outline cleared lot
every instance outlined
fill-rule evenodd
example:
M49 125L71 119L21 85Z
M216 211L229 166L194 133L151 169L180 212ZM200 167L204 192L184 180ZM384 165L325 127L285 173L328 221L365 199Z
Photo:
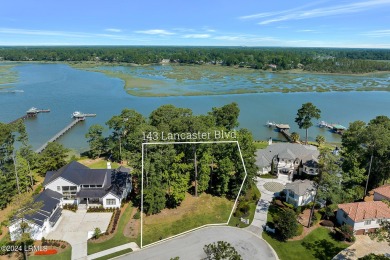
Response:
M87 253L87 247L88 231L93 231L96 227L100 228L104 232L107 228L111 218L112 213L86 213L86 210L82 211L80 210L75 213L67 210L62 211L62 218L58 224L57 228L48 235L46 239L55 239L62 240L66 241L70 243L72 247L72 259L86 259Z

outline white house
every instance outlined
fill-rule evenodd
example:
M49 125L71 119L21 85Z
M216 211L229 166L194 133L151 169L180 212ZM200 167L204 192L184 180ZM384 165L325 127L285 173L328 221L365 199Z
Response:
M259 174L265 174L271 172L273 163L274 167L274 171L273 174L284 174L288 175L290 180L291 180L294 174L299 174L303 173L311 175L318 175L318 160L319 152L315 146L290 143L274 143L270 142L270 145L266 148L257 150L256 155L256 164L259 168Z
M366 202L360 202L341 204L338 205L338 210L336 216L337 221L341 225L346 224L352 226L355 234L363 234L373 232L380 227L380 223L385 220L390 221L390 207L382 201L368 201Z
M19 239L22 232L21 227L22 222L28 223L28 228L24 231L30 234L31 238L35 240L40 240L44 236L46 236L49 232L55 228L56 223L58 223L61 217L61 213L62 209L60 208L62 196L60 193L47 189L37 195L34 199L34 203L38 203L42 204L41 207L30 214L26 214L23 218L15 219L11 220L11 223L9 227L10 236L12 241Z
M295 207L306 205L314 201L314 199L316 192L313 181L307 180L297 180L291 183L287 183L285 186L284 192L286 193L286 202L290 203L291 204Z
M75 161L73 161L57 171L53 171L47 172L43 184L44 188L52 190L62 194L62 204L74 204L78 205L85 204L87 208L91 204L99 204L106 208L116 208L120 207L122 200L128 196L132 188L130 170L122 166L115 170L109 169L91 169Z
M373 190L374 192L374 200L377 201L386 200L390 201L390 184L388 184L379 187Z

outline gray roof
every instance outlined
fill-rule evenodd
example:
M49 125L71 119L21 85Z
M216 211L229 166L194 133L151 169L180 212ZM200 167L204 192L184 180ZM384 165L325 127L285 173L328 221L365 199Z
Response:
M107 173L111 171L106 169L91 169L87 167L76 161L72 161L72 162L64 166L55 172L47 172L43 185L45 186L56 179L61 177L77 185L85 184L96 185L102 185L104 182Z
M305 162L304 158L318 158L319 152L315 146L290 143L275 143L270 145L264 149L260 149L256 151L256 165L260 167L265 167L271 164L273 158L277 155L279 158L284 159L294 160L298 158L304 162Z
M101 198L107 194L110 193L120 198L127 184L131 186L131 182L130 169L122 166L117 169L91 169L75 161L73 161L55 172L51 171L47 172L44 183L45 186L56 179L61 177L77 185L105 185L100 188L82 188L77 194L78 197Z
M107 190L104 188L83 188L78 192L77 192L76 196L82 198L100 198L104 197L107 193Z
M45 220L50 217L50 216L54 210L60 202L61 197L62 199L62 194L56 192L49 189L45 189L45 190L34 197L34 203L40 202L42 203L42 207L34 213L30 215L25 215L24 218L33 222L40 226L42 226Z
M291 183L287 183L285 186L286 191L287 190L291 190L296 194L300 195L300 196L304 195L307 191L310 191L315 190L314 183L313 181L307 180L297 180Z

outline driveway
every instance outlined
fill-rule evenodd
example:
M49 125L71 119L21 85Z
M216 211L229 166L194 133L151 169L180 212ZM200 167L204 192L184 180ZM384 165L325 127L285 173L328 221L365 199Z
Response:
M144 260L151 259L168 260L177 256L181 259L196 260L205 258L206 256L203 250L204 245L219 241L225 241L231 244L245 260L254 260L258 259L265 260L274 260L278 259L274 252L266 242L261 238L243 229L225 226L219 227L206 227L172 239L165 242L142 249L114 259L119 260L124 260L131 259Z
M347 248L342 251L333 258L335 260L353 259L357 259L371 253L378 254L383 254L390 253L390 247L388 243L389 242L379 242L376 240L371 240L371 238L367 235L356 235L356 240L354 244Z
M88 231L93 231L96 227L100 228L103 232L107 229L112 215L112 213L86 213L86 210L79 210L75 213L67 210L63 210L61 219L57 226L53 231L48 234L47 239L53 239L62 240L66 241L71 244L72 248L72 259L87 259L87 249Z
M278 179L274 179L258 178L257 179L256 185L261 193L261 197L257 204L255 213L254 218L250 226L249 225L246 229L252 232L257 235L261 235L263 231L262 227L266 224L269 205L273 198L275 193L280 192L284 188L285 184L289 182L282 174Z

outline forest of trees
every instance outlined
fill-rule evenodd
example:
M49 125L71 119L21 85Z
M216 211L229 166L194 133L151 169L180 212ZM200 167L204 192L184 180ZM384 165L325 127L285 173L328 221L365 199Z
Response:
M196 196L204 192L214 195L230 198L236 197L245 177L245 173L236 142L223 144L183 144L149 145L145 146L144 155L144 211L148 214L155 214L167 207L176 207L182 202L188 192ZM133 178L136 204L140 201L141 163L141 153L142 143L148 141L143 139L144 133L155 132L187 133L200 132L211 132L215 130L231 131L238 126L239 107L235 102L219 108L214 108L206 115L194 115L190 109L184 108L178 108L172 105L163 105L152 112L149 118L145 118L135 110L125 109L118 115L114 116L106 123L109 128L110 136L103 137L104 128L99 125L92 125L86 135L90 144L90 152L93 157L102 154L108 154L113 160L124 161L133 168ZM251 132L246 129L238 129L237 134L237 139L230 139L239 142L242 154L245 161L248 176L243 189L243 193L248 189L257 171L255 163L255 148Z
M67 154L68 150L58 143L50 143L42 154L36 154L28 143L28 138L23 121L20 120L15 123L11 124L0 123L0 210L5 208L12 200L15 195L19 195L32 191L36 182L36 174L39 173L43 177L48 170L56 170L63 166L67 163Z
M332 73L361 73L377 71L390 71L390 51L385 49L346 49L324 48L312 48L242 47L137 47L133 46L123 47L107 47L0 47L0 60L11 61L39 61L62 62L77 62L86 61L117 62L141 64L149 64L158 63L165 59L181 64L219 64L225 66L237 66L258 69L269 69L271 64L276 65L275 70L286 70L300 68L308 71Z

